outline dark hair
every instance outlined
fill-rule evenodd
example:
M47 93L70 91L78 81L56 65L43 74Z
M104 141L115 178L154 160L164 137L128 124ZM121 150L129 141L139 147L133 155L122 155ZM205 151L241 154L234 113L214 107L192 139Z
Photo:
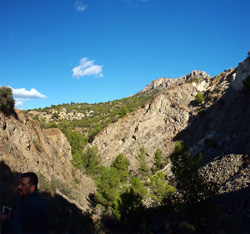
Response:
M32 172L25 172L27 173L23 173L21 176L21 178L23 178L28 177L29 179L29 184L31 185L35 185L35 189L37 190L38 178L36 174Z

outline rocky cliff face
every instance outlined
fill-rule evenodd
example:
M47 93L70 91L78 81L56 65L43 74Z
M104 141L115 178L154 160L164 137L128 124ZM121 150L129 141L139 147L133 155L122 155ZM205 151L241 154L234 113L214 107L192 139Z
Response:
M94 185L92 180L83 175L78 171L74 169L71 163L72 158L71 153L71 148L69 143L63 134L59 129L41 129L37 123L18 109L16 109L17 117L11 116L7 117L0 111L0 160L10 167L11 170L15 172L21 172L34 171L40 176L51 182L53 180L67 188L71 189L71 194L69 194L73 200L77 199L77 205L83 209L88 207L87 202L85 197L94 191ZM77 189L71 186L73 185L75 180L79 181ZM62 186L58 186L58 193L62 188Z
M119 153L124 153L130 161L130 169L136 171L138 166L136 156L141 146L145 146L147 153L147 161L149 165L152 165L154 154L157 148L161 149L165 158L172 153L176 140L183 140L189 147L189 152L191 156L203 151L207 163L211 162L214 158L225 155L242 155L250 154L250 105L249 94L243 90L242 82L250 73L249 58L240 64L237 69L230 69L229 71L211 79L201 79L198 81L194 81L182 83L159 93L152 102L114 123L110 125L94 139L93 144L98 147L103 158L103 164L109 166ZM205 96L205 100L203 104L199 105L195 104L195 97L198 92L202 92Z
M209 80L201 80L201 81L190 83L183 83L158 94L152 102L147 104L144 108L139 109L113 124L108 126L105 130L94 139L93 145L97 145L102 155L104 165L109 165L119 153L123 153L127 156L131 163L131 169L136 169L137 163L135 157L138 152L140 147L144 146L146 148L148 156L147 160L149 164L152 164L154 153L158 147L164 152L164 156L169 155L173 150L175 142L174 144L173 138L181 131L187 127L191 116L195 115L197 112L197 107L193 105L194 99L197 93L203 90L203 91L209 86L210 82Z
M203 79L207 79L211 78L210 75L206 74L206 72L205 71L201 71L195 70L193 71L187 75L181 76L180 79L181 81L185 80L189 80L193 78Z
M154 80L144 88L141 92L149 91L154 89L163 90L175 86L180 83L184 81L187 81L193 78L196 78L200 80L203 79L207 79L211 78L210 75L209 75L205 73L207 72L194 70L195 71L193 71L187 75L183 76L178 79L179 78L159 78Z

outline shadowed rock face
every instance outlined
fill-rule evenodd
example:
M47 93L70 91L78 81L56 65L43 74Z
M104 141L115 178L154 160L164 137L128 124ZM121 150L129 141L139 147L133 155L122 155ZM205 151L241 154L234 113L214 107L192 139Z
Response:
M83 175L78 171L73 169L71 162L72 158L70 145L63 133L58 129L41 129L39 124L37 123L18 109L15 109L17 117L11 116L7 117L0 111L0 160L10 167L12 171L21 173L29 171L33 171L40 175L42 174L48 181L56 179L66 186L71 187L74 179L78 179L80 181L78 189L80 192L82 198L78 200L80 206L83 209L87 208L87 203L85 198L88 194L93 192L94 186L92 180ZM63 189L58 186L58 190Z

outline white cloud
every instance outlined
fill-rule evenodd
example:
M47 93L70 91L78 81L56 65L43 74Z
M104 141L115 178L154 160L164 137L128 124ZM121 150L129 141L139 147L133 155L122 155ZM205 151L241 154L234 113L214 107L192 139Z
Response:
M85 57L80 60L80 65L72 69L73 73L73 75L71 76L78 78L83 76L87 76L94 75L97 77L103 77L102 70L103 65L95 65L94 62L95 62L94 60L90 61L87 60L89 59Z
M48 98L44 95L40 93L35 89L33 88L29 91L24 88L16 89L12 88L13 97L15 100L15 107L22 107L24 102L29 100L30 98L41 99L45 99Z
M24 99L33 98L45 99L48 98L44 95L40 93L35 89L33 89L33 88L29 91L24 88L18 89L13 89L12 87L13 97L16 98L20 98Z
M29 99L15 98L15 107L22 107L23 106L23 102L28 100Z
M87 6L83 4L81 0L77 0L75 3L75 8L77 12L81 12L85 10Z
M15 107L22 107L23 103L23 102L27 101L31 98L40 99L44 99L48 98L44 95L40 93L35 89L33 88L29 91L24 88L19 89L15 89L9 86L6 86L12 89L12 93L13 97L15 100ZM2 87L4 87L0 85L0 89Z

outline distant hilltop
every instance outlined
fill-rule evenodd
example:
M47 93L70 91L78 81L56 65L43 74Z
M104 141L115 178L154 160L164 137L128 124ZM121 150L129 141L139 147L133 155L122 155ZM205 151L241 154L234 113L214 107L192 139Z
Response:
M187 75L182 76L179 78L159 78L154 80L144 88L141 92L144 92L156 89L161 90L165 90L163 89L169 88L178 84L178 83L192 79L208 79L212 77L209 75L204 71L201 71L195 70L193 71Z

